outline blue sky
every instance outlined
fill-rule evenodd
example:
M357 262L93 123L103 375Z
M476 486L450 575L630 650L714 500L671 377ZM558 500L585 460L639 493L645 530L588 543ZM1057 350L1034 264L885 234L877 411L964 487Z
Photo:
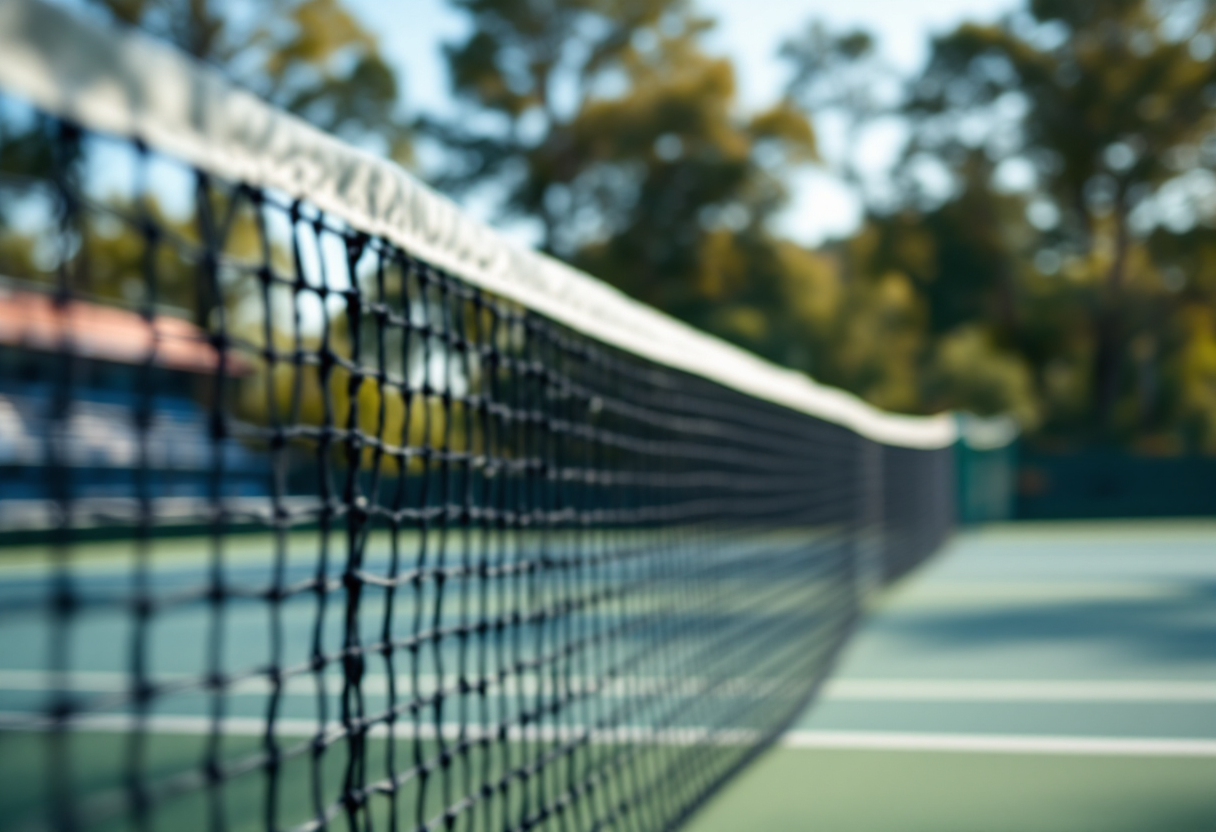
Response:
M862 26L876 34L888 58L901 70L912 71L924 61L929 36L965 19L991 21L1016 4L1008 0L856 0L846 3L830 0L699 0L698 6L720 22L707 43L712 50L734 58L744 107L762 108L780 93L785 73L775 55L779 43L816 17L836 28ZM467 29L463 18L450 10L445 0L352 0L362 17L380 36L384 50L403 72L409 106L414 110L441 111L451 103L440 51L441 42L458 37ZM847 232L856 224L859 209L846 188L826 170L811 170L798 175L793 183L793 203L783 220L784 231L811 245L831 234ZM880 134L863 153L863 163L879 176L898 138L892 133L884 139ZM821 124L821 144L829 160L833 152L831 131Z

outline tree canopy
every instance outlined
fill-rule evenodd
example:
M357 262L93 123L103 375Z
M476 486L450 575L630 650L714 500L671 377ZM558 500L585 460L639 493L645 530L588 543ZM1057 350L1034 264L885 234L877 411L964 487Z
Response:
M1007 249L1006 262L1038 264L1013 287L1025 297L1012 335L1046 379L1068 362L1086 406L1069 419L1058 413L1057 426L1123 436L1153 427L1166 403L1146 389L1160 387L1136 376L1162 372L1158 354L1171 350L1167 334L1187 306L1214 298L1170 289L1178 266L1160 245L1154 254L1146 244L1153 231L1168 223L1165 211L1172 194L1196 187L1210 189L1210 157L1205 165L1200 149L1216 137L1216 63L1211 62L1216 6L1175 1L1072 2L1035 0L1019 15L993 26L965 25L934 42L931 62L912 85L906 108L917 127L910 157L930 158L971 190L977 177L966 161L978 150L999 166L1023 165L1031 180L1019 195L1035 231L1027 247ZM1074 307L1061 332L1041 332L1053 313L1042 305ZM1212 221L1192 209L1186 223Z
M906 127L907 145L883 195L866 194L864 227L854 238L837 242L851 273L868 282L893 273L908 277L925 312L922 354L915 367L918 406L1017 411L1042 441L1070 444L1115 443L1156 451L1216 449L1216 349L1210 318L1216 305L1208 266L1216 214L1216 62L1216 5L1178 0L1032 0L993 25L965 23L933 40L929 61L898 93L877 102L850 89L891 89L872 40L861 33L831 34L816 26L785 48L794 65L794 90L812 113L843 109L848 124L864 126L878 117L898 117Z
M473 23L469 37L446 48L455 93L466 109L453 119L430 121L425 127L453 153L438 182L459 193L482 187L497 195L502 218L533 222L541 248L582 267L650 304L782 361L799 364L811 331L834 305L830 269L820 257L772 233L772 219L786 205L785 171L816 158L815 138L808 117L783 99L756 113L741 112L732 63L703 49L703 35L712 25L683 0L590 0L568 3L455 0Z

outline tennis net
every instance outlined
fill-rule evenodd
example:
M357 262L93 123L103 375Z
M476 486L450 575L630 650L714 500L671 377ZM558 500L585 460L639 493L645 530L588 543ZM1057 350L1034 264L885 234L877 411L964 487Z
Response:
M393 166L324 136L141 35L108 30L33 0L0 3L0 340L0 465L0 825L7 829L403 829L517 830L674 829L783 730L811 698L871 592L917 565L937 548L953 523L953 419L893 417L681 325L552 260L514 247Z

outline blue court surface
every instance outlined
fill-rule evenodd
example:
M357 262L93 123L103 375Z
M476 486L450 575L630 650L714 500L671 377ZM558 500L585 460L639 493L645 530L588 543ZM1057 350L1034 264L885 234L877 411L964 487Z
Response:
M921 832L1131 832L1211 832L1216 829L1216 522L1115 522L999 525L960 534L936 560L883 597L845 655L833 680L785 739L699 814L691 827L696 832L740 829Z

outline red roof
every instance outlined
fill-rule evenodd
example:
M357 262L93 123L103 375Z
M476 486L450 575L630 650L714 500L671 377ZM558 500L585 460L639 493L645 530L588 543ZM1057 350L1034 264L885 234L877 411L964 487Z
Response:
M214 373L218 355L203 330L186 320L159 314L150 322L133 311L75 300L57 308L51 296L35 292L10 290L0 287L0 344L44 351L58 351L66 348L77 355L94 359L131 364L144 364L151 349L155 348L154 361L158 366L194 373ZM243 374L249 370L247 362L230 353L226 364L229 374Z

